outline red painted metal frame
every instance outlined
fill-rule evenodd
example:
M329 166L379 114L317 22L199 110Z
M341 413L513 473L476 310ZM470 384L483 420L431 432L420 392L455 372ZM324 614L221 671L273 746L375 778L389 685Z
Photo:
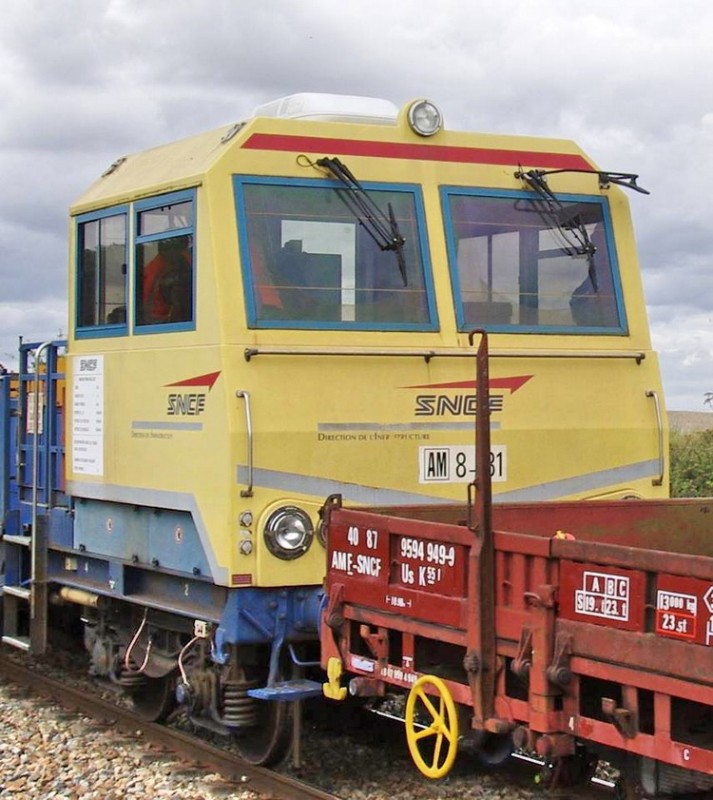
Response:
M473 708L473 727L499 731L521 725L528 729L529 741L548 756L573 753L575 737L713 775L713 752L693 742L677 742L671 736L672 698L677 698L713 708L713 655L709 647L700 643L700 626L694 639L661 631L661 613L656 610L657 592L695 596L698 610L705 607L706 593L713 584L713 568L708 558L710 581L670 574L671 567L684 570L700 559L661 552L498 531L494 533L494 575L495 664L491 702L478 714L478 697L465 669L461 678L445 680L456 702ZM473 532L468 527L338 508L330 510L329 535L330 564L333 552L343 546L349 530L373 530L384 537L384 570L377 576L346 575L330 568L327 583L328 592L337 582L343 589L341 611L344 620L359 623L380 640L368 657L350 655L357 646L346 623L336 641L330 628L325 655L339 655L348 672L408 690L420 674L415 645L418 638L460 646L465 654L471 651L473 617L480 605L472 575L478 564L468 549L479 550ZM584 615L578 620L573 599L562 594L577 592L586 571L604 575L633 577L636 588L636 624ZM419 581L418 554L401 547L404 540L423 543L426 560L429 544L453 546L457 554L442 583ZM622 706L608 708L609 716L594 717L583 714L582 678L619 686ZM527 663L529 690L526 700L507 695L504 665L520 658ZM655 718L654 733L638 730L639 693L651 694ZM564 663L573 679L562 687L553 682L552 669L559 641L565 652ZM389 663L388 636L396 630L403 638L400 663ZM407 586L399 573L404 563L416 573L415 586ZM406 600L403 607L396 606L389 599L394 593ZM576 559L598 553L600 558L585 562ZM645 569L631 570L639 562Z

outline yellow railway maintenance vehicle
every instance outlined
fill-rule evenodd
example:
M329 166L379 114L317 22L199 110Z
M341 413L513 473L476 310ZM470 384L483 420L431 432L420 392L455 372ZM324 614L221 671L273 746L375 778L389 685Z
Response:
M71 208L70 312L65 401L61 401L65 481L52 503L33 503L33 520L48 516L48 545L28 581L50 586L50 597L82 606L93 671L121 682L148 716L158 718L178 699L195 721L226 732L251 731L243 750L252 761L269 762L284 753L289 703L268 701L305 696L292 678L312 656L325 561L317 513L325 497L339 492L347 503L394 506L462 500L474 474L475 354L468 333L483 327L490 336L491 471L496 501L666 496L666 434L658 363L651 344L627 200L621 186L640 191L634 175L602 171L571 141L446 131L438 107L422 99L398 109L388 101L302 93L267 105L244 122L118 159ZM13 612L6 637L24 640Z

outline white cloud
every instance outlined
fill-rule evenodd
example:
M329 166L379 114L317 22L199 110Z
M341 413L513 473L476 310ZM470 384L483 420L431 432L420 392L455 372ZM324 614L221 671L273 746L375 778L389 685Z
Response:
M43 298L32 302L16 302L12 303L0 302L0 361L7 369L16 368L19 340L18 331L22 332L23 341L27 343L40 343L53 339L66 337L67 313L66 303L56 298Z
M664 376L664 387L668 408L674 410L704 410L705 391L713 391L713 312L704 313L678 311L671 318L659 321L653 328L653 346L657 349Z
M41 318L52 320L45 333L53 336L64 300L67 205L118 156L243 118L260 102L301 90L382 96L399 103L426 94L443 106L448 127L507 133L541 134L575 139L603 169L637 172L651 197L630 196L655 341L663 350L661 361L670 406L698 409L703 392L711 389L709 316L713 308L713 227L710 223L709 187L713 184L713 50L710 46L713 7L708 0L688 0L673 13L669 4L639 0L601 0L580 6L568 0L514 1L464 4L461 0L441 0L425 14L423 4L409 0L357 0L351 4L324 0L267 0L257 3L216 0L207 5L188 0L65 0L61 3L6 0L0 30L0 164L0 296L6 305L0 325L0 349L7 350L6 337L31 330L43 333ZM25 309L21 318L4 312L15 306Z

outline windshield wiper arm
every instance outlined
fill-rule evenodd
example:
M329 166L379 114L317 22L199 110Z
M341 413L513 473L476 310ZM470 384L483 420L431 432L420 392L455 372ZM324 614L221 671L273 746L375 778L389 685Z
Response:
M599 186L602 190L608 188L609 184L613 183L646 195L650 195L650 192L637 184L638 174L600 170L571 168L563 168L565 169L545 170L530 170L527 174L520 169L515 174L515 178L522 178L526 175L535 174L541 177L554 174L567 173L572 173L595 174L598 176Z
M396 254L398 266L404 285L407 285L406 266L403 251L405 239L400 232L392 206L389 201L387 214L377 205L346 165L337 158L323 157L314 162L338 180L344 188L336 193L370 236L381 251L392 251Z
M534 205L537 211L547 224L557 229L571 251L568 255L592 255L596 252L596 248L592 242L579 214L568 215L568 209L556 196L549 187L542 172L537 170L531 170L527 172L521 171L515 174L536 192L541 202Z
M568 209L556 196L548 186L545 175L550 173L539 170L530 170L526 172L520 170L514 174L533 189L540 199L539 204L535 201L535 208L545 223L557 230L566 243L565 252L571 256L578 255L587 257L589 279L595 292L599 291L598 286L594 258L596 247L592 241L584 223L578 213L571 216L567 216Z

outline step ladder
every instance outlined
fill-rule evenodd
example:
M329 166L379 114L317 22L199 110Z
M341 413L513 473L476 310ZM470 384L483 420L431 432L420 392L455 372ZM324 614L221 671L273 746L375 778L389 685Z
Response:
M46 575L47 515L37 515L33 535L4 535L5 582L2 588L2 643L42 656L45 651L47 640L47 586Z
M38 655L43 655L47 647L48 589L47 576L47 563L49 516L59 481L59 465L63 451L57 408L57 382L62 376L57 371L57 361L64 342L55 341L36 345L20 344L20 367L16 380L16 403L6 403L5 414L8 420L4 445L14 444L16 455L16 468L9 481L14 480L17 498L8 504L16 508L4 509L2 546L4 563L3 580L0 590L2 602L2 629L0 639L4 644ZM32 371L28 368L32 357L34 364Z
M2 642L26 651L30 651L29 623L32 592L28 585L29 581L27 566L31 548L31 537L24 535L7 535L3 536L5 563L5 582L2 589L3 601L3 625Z

